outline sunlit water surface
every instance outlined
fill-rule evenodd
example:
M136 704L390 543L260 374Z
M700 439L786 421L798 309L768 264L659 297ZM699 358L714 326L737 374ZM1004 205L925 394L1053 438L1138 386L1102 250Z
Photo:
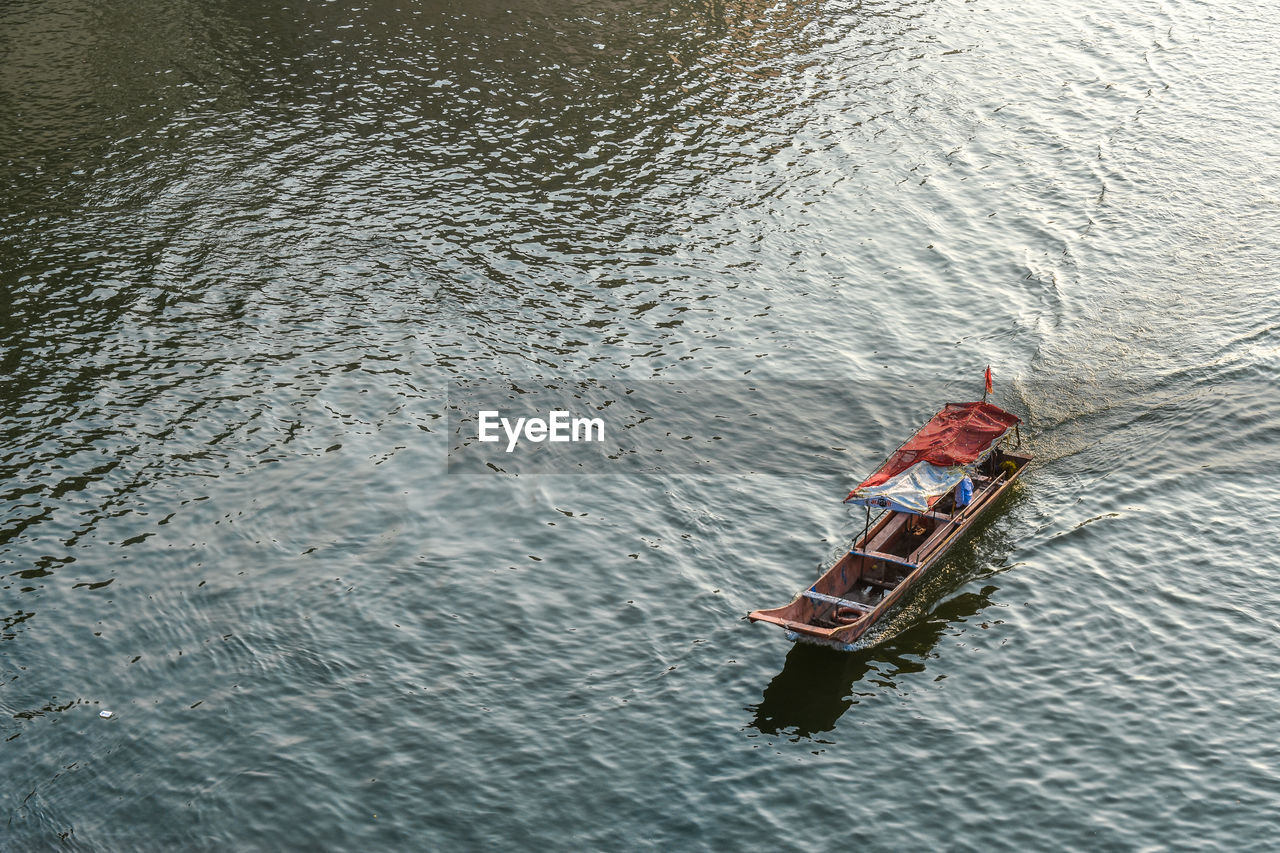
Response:
M1273 849L1280 804L1280 587L1275 583L1280 361L1280 97L1274 57L1280 26L1266 4L1105 0L1078 8L1003 0L907 2L296 2L17 0L0 8L0 503L0 688L5 849L887 849ZM854 412L834 419L777 401L821 450L789 472L626 470L571 477L448 474L447 386L455 381L580 378L847 382ZM783 603L834 559L860 522L838 499L946 399L973 398L986 363L1039 459L1019 489L857 653L798 647L743 614Z

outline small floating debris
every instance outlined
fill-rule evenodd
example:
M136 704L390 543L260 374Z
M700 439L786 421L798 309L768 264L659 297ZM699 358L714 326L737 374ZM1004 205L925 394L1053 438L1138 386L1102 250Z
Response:
M114 712L109 710L103 710L99 712L99 717L106 719L110 719L114 717Z

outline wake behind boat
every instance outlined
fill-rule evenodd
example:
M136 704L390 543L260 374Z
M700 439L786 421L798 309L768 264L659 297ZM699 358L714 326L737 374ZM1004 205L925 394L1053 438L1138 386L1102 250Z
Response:
M1019 418L987 402L949 403L844 500L867 508L864 533L831 569L784 607L750 612L748 619L782 626L790 639L848 650L913 585L928 573L959 538L1018 479L1033 456L1013 452L1006 447L1011 430L1017 437ZM872 507L885 510L872 524Z

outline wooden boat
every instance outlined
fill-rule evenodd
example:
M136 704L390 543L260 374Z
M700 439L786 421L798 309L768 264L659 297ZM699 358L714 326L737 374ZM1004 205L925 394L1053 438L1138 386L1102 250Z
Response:
M943 555L1017 480L1033 457L1008 448L1011 431L1020 440L1017 417L985 402L949 403L844 500L867 508L864 531L844 556L825 574L784 607L750 612L748 619L782 626L791 640L815 643L846 650L939 563ZM874 507L884 510L872 523L871 513Z

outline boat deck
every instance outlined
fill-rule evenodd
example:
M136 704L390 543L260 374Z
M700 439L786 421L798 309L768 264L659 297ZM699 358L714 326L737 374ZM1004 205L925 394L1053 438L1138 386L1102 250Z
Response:
M882 514L833 567L787 606L770 610L756 610L748 615L752 621L768 621L786 628L795 638L845 648L866 630L939 560L942 555L1019 476L1032 457L1005 452L996 454L986 476L973 476L974 492L969 505L956 509L949 494L928 513L918 514L890 510ZM1015 463L1011 471L1004 462Z

